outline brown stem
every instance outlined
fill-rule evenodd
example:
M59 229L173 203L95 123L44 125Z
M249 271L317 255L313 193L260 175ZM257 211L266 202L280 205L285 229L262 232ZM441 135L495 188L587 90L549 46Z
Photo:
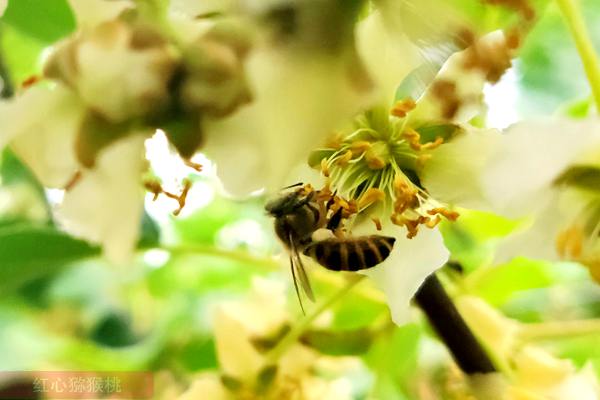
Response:
M428 277L415 295L415 301L426 315L430 323L440 338L446 346L459 367L467 374L486 373L496 372L496 368L459 313L453 302L436 276L433 274Z

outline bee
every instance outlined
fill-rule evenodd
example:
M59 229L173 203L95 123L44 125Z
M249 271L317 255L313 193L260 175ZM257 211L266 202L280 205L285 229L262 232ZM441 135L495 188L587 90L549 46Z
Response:
M332 206L336 203L337 195L300 187L283 194L266 204L265 209L274 219L274 227L275 233L289 251L290 267L295 288L303 313L304 311L298 283L299 281L304 293L309 300L314 301L314 295L301 258L301 253L311 258L325 268L335 271L357 271L374 267L384 261L392 251L396 238L380 235L358 236L344 236L340 227L344 218L344 209L340 206L334 211ZM319 240L315 238L315 232L324 229L329 231L333 234L326 239ZM302 185L296 184L285 189L289 189Z

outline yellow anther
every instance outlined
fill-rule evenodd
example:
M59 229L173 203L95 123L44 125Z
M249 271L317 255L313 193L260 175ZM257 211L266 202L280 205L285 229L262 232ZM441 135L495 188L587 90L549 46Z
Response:
M412 149L416 151L420 151L421 150L423 145L420 142L420 135L417 131L412 128L409 127L401 134L408 143Z
M378 156L369 152L365 152L365 160L369 168L375 170L383 169L386 165L385 160Z
M435 218L431 219L424 224L429 228L432 229L438 225L441 221L442 220L440 216L436 214Z
M379 218L372 218L372 220L375 225L377 230L380 231L382 230L382 224Z
M358 202L358 208L361 210L378 201L382 201L385 197L385 193L381 189L375 188L369 188L360 198Z
M336 164L343 166L347 164L353 158L353 154L351 150L348 150L340 157L336 159Z
M404 118L407 114L409 112L414 109L416 105L415 101L410 98L408 98L396 102L392 108L390 114L400 118Z
M354 156L360 155L366 151L371 148L371 143L367 141L355 141L357 142L353 142L350 146L350 148Z
M451 221L455 221L460 215L458 212L449 210L443 207L439 207L437 208L433 208L427 211L428 214L433 216L438 214L441 215L447 219Z
M326 158L322 159L320 164L322 173L325 177L329 177L330 175L329 167L328 166L328 162Z
M441 137L437 137L434 142L429 142L425 144L421 145L422 149L430 150L434 149L438 147L442 144L444 143L444 139Z

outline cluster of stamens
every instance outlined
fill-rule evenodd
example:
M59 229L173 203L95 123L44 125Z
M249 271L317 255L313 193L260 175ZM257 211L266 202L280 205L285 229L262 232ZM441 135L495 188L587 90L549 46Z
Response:
M407 231L407 237L411 238L417 235L419 227L423 225L431 229L435 227L441 222L443 217L451 221L455 221L459 215L456 211L449 210L429 197L425 191L419 188L403 176L397 176L394 182L394 197L393 212L390 218L393 223L397 225L406 227Z
M347 215L377 210L371 219L378 230L382 229L380 215L386 215L394 224L407 228L407 238L415 237L421 224L431 229L438 225L443 218L453 221L459 216L457 212L449 210L433 199L407 176L407 170L415 171L421 168L431 157L431 151L443 144L443 137L438 137L430 142L423 143L420 133L413 128L400 123L416 106L410 98L395 103L390 112L391 116L389 132L383 134L365 124L346 137L342 137L338 134L329 143L333 152L320 161L320 172L328 179L327 188L318 192L331 196L329 185L333 186L353 202L351 203L338 196L331 197L335 203L331 209L347 208ZM383 207L371 207L378 204Z

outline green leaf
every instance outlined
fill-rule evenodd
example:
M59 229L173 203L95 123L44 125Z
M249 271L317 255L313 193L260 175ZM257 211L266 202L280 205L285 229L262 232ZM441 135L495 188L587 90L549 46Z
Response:
M364 329L335 331L317 330L311 330L304 333L300 338L300 342L319 351L323 354L335 356L348 355L359 355L365 353L369 348L373 340L372 334L369 329L363 328Z
M552 285L556 282L554 276L553 267L551 263L521 258L516 258L510 262L496 267L491 267L481 271L468 282L468 286L471 293L479 296L493 305L501 305L511 298L517 292L527 290L547 287Z
M9 0L7 9L1 20L2 22L15 28L27 35L38 40L43 43L50 44L67 35L75 29L76 23L74 15L67 1L63 0Z
M379 336L364 359L376 374L376 380L371 393L374 399L408 399L408 387L411 377L417 371L417 360L419 352L419 345L423 332L422 327L416 324L410 324L395 329L389 334Z
M5 66L9 72L9 76L13 86L19 86L20 83L33 76L40 75L42 71L41 54L47 45L35 39L8 25L3 25L0 34L0 42L2 49L3 61Z
M83 241L75 239L52 228L19 225L0 229L0 294L5 294L12 291L33 280L56 272L69 263L77 260L99 254L99 249Z
M142 217L141 226L141 235L137 245L138 248L149 248L158 246L160 242L160 229L156 222L152 219L145 210Z
M584 71L572 38L564 23L562 16L556 5L553 1L525 39L518 62L516 63L519 89L518 103L516 108L522 116L527 116L553 113L567 99L580 98L590 92ZM600 47L600 26L597 22L600 17L600 2L593 0L579 0L591 35L596 48Z

